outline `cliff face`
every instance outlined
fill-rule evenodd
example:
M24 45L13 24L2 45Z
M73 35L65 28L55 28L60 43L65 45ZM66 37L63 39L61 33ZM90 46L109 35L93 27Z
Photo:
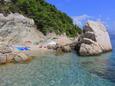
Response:
M34 23L34 20L29 18L24 17L24 16L17 13L13 14L10 14L7 16L6 17L2 14L0 14L0 42L3 42L8 44L19 43L24 43L26 41L38 42L45 37L44 36L44 35L36 29L36 27Z

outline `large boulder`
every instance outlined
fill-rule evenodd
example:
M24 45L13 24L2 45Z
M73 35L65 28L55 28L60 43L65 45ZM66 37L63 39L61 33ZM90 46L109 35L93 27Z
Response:
M103 52L111 51L112 49L111 41L110 40L109 35L105 26L100 22L88 21L86 25L84 26L83 30L83 34L81 34L81 35L78 39L78 41L76 47L77 52L81 55L97 55Z
M86 40L90 42L90 44L86 43L81 43L80 49L79 50L79 54L83 56L93 55L97 55L102 53L102 50L97 42L95 42L89 39Z
M84 30L85 34L86 33L90 31L88 29L92 30L89 32L93 32L95 35L96 42L99 44L103 51L106 51L104 52L112 50L112 47L109 35L107 30L105 26L100 22L88 21L89 22L85 25ZM91 35L90 39L92 37Z

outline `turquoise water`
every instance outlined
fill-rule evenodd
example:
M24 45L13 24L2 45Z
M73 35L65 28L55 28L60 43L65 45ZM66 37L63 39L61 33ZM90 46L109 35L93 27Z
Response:
M112 39L113 47L113 52L107 53L100 56L90 57L80 57L75 54L75 52L70 53L58 56L52 54L46 55L45 55L42 57L36 58L31 62L28 64L8 64L4 66L0 66L0 86L115 86L115 50L115 40Z
M112 44L113 48L113 51L105 54L100 55L102 56L98 56L91 58L93 57L85 57L79 58L79 62L80 64L83 68L91 73L95 74L102 78L106 79L114 83L115 83L115 38L113 37L111 37Z

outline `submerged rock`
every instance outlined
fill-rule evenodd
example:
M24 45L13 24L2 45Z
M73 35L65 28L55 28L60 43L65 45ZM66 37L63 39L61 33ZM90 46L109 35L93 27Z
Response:
M88 21L86 25L84 26L83 33L78 39L77 46L76 44L76 49L80 56L81 55L85 56L88 55L97 55L103 52L111 51L112 50L112 46L110 40L110 38L105 26L101 23L100 22Z

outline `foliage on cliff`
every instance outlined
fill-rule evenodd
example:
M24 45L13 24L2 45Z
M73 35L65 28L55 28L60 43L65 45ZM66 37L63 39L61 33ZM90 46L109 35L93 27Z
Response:
M44 0L11 0L11 2L9 3L5 3L4 0L1 1L4 1L0 3L0 12L7 13L14 12L12 13L18 12L28 17L33 18L36 24L38 29L45 34L47 34L49 32L54 32L58 34L62 34L65 33L69 36L76 36L76 34L81 32L81 30L78 26L74 25L72 20L68 15L64 13L59 11L55 6L48 3Z

